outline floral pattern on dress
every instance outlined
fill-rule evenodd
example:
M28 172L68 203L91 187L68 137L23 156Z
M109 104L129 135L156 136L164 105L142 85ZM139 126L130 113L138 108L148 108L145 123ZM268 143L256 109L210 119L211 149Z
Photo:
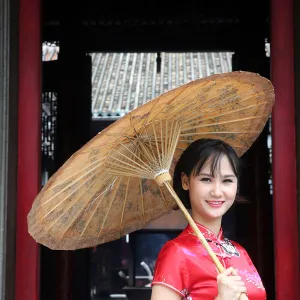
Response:
M250 272L247 270L238 270L238 273L243 275L246 281L254 285L255 286L260 289L265 290L265 289L262 282L260 277L257 271Z

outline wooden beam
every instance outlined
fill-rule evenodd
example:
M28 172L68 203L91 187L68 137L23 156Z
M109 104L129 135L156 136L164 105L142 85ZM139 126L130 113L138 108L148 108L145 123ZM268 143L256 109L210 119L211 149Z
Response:
M39 300L39 246L28 233L27 220L27 216L35 197L39 191L41 183L40 179L41 133L41 60L41 44L40 0L20 0L19 19L19 124L19 130L18 141L19 145L18 160L18 190L17 213L16 248L16 281L15 300Z
M295 128L295 87L294 83L295 79L294 68L294 0L288 0L284 2L280 0L272 0L271 11L272 15L271 40L271 79L274 85L276 97L272 120L273 167L274 204L275 254L275 264L276 300L299 299L299 266L297 193L296 180L297 176L296 171L296 151Z

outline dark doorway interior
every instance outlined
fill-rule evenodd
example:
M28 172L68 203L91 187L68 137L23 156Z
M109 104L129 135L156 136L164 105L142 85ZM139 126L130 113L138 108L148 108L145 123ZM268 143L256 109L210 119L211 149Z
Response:
M43 172L49 176L73 153L98 132L113 122L118 116L100 119L93 115L91 110L92 104L92 60L88 53L111 53L216 52L233 52L232 69L253 71L269 78L269 59L265 51L265 42L269 37L269 1L254 1L250 7L243 8L241 1L193 1L184 6L178 6L168 0L163 3L142 3L112 1L114 2L83 1L78 4L68 1L63 2L43 0L43 41L56 42L60 50L57 62L44 63L43 92L45 109L50 108L50 116L44 114L47 124L52 124L50 135L53 140L54 149L44 146L43 151ZM161 244L180 233L181 228L159 228L140 231L122 239L90 249L74 251L52 251L43 247L41 253L41 300L74 300L105 299L109 294L122 294L122 287L127 285L138 286L147 285L147 270L139 264L143 261L151 267ZM245 169L240 186L240 193L249 200L248 204L236 205L224 220L224 228L229 238L235 239L247 249L263 279L268 295L268 299L274 299L272 193L270 153L270 133L269 123L251 149L243 158ZM157 71L161 71L160 56L158 54ZM153 249L149 247L149 242L156 245ZM43 133L50 129L46 126Z

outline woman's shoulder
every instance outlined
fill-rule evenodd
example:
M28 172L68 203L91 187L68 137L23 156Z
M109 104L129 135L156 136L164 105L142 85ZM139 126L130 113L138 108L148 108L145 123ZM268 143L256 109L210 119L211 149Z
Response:
M167 252L180 252L182 251L182 247L185 245L186 241L184 237L180 235L179 236L168 241L164 244L161 250L162 253L162 251Z
M185 249L188 242L188 238L183 234L181 232L178 236L166 242L162 247L158 255L158 260L167 260L169 261L176 258L177 259L184 259L185 253L184 249Z

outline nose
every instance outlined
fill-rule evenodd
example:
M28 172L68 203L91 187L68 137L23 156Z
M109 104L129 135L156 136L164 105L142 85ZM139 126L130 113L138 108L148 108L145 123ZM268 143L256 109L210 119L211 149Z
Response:
M218 198L222 197L222 188L220 183L216 182L212 184L211 194L213 197Z

